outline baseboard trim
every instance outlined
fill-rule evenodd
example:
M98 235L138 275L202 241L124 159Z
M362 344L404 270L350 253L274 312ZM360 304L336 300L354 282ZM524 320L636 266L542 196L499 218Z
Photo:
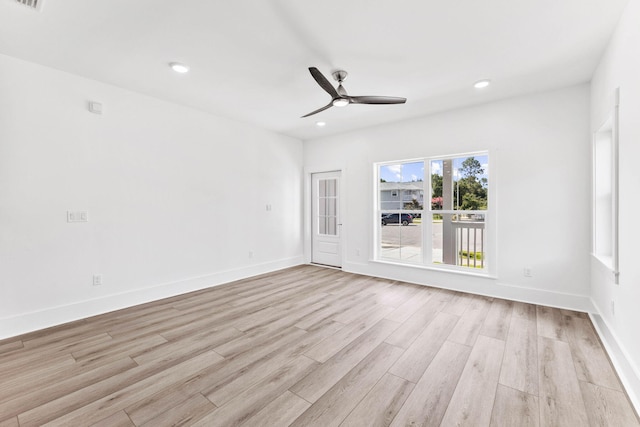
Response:
M608 325L603 316L597 312L590 315L591 320L601 340L618 375L637 414L640 414L640 371L621 344L616 335Z
M228 270L168 283L159 284L154 286L127 292L105 296L101 298L76 302L69 304L0 319L0 340L82 319L93 316L150 302L239 280L299 265L305 264L303 255L289 258Z
M358 274L368 275L393 280L474 294L510 300L590 313L596 310L589 296L555 292L519 286L501 282L496 277L484 277L476 275L464 275L443 271L430 271L426 275L424 270L404 267L379 264L357 263L345 263L342 271Z

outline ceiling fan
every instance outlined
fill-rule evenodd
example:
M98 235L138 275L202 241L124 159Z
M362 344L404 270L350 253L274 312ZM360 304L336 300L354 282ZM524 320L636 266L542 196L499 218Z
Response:
M342 84L348 73L343 70L334 71L331 76L339 83L337 89L331 84L317 68L313 67L309 67L309 71L315 80L332 98L331 102L325 106L303 116L302 118L310 116L325 110L333 106L340 107L350 104L401 104L406 102L406 98L382 96L352 96L348 95Z

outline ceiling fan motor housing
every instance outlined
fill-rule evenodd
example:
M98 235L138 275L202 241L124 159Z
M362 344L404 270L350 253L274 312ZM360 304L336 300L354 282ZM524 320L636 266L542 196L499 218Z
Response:
M333 72L332 73L333 78L340 83L345 80L348 74L346 71L342 70L337 70Z

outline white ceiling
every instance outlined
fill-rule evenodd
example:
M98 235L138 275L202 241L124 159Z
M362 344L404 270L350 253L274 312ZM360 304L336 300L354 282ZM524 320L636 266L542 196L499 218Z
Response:
M184 105L253 124L294 137L306 139L537 91L589 81L624 7L628 0L394 0L332 0L316 1L292 0L102 0L45 0L41 11L34 12L12 0L0 0L0 53L24 59ZM330 71L343 68L350 73L344 85L351 95L381 95L407 97L405 105L351 105L344 108L333 108L305 119L299 117L328 103L330 98L309 75L308 66L316 66L332 81ZM167 65L173 60L189 64L191 72L185 75L175 74ZM473 82L489 77L494 83L483 91L472 88ZM314 125L319 119L328 122L322 130Z

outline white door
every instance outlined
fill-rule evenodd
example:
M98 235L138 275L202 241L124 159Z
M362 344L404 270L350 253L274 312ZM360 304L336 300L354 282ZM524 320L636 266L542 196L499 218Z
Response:
M312 174L312 257L311 262L319 264L341 267L341 228L339 199L340 201L340 171Z

